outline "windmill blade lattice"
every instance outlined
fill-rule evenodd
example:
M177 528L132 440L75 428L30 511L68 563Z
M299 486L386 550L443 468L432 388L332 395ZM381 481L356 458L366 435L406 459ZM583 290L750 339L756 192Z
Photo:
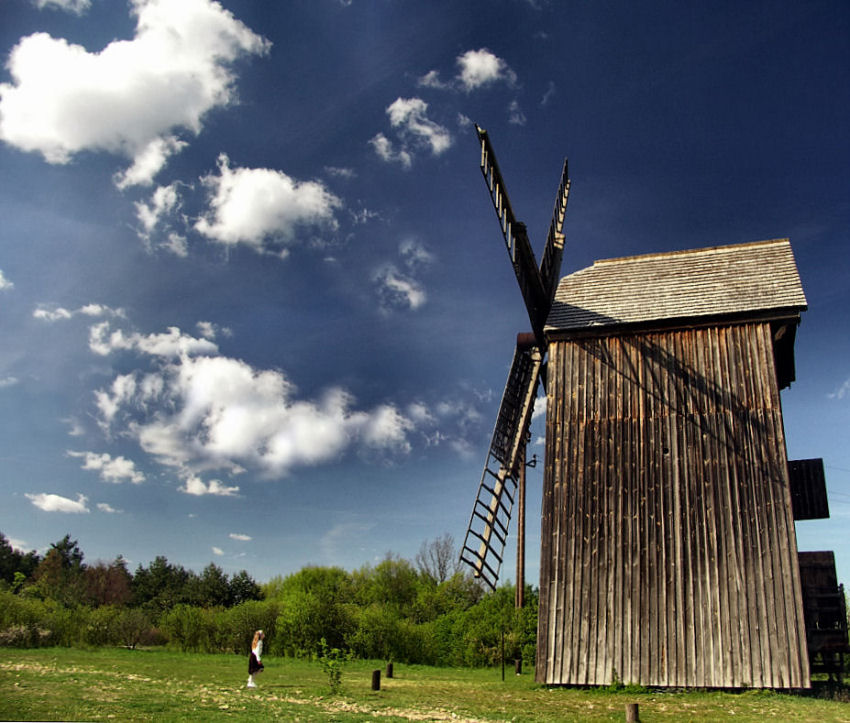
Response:
M546 244L541 262L540 273L547 302L547 313L553 301L559 278L563 255L564 245L563 227L566 213L570 187L570 181L568 173L568 162L565 158L552 218L550 224Z
M501 403L488 454L460 558L473 568L474 574L480 577L494 590L498 579L517 485L518 467L526 461L519 458L527 435L539 382L542 356L531 335L520 335Z
M524 225L516 220L493 149L486 131L476 126L481 146L480 167L489 191L500 225L505 242L538 344L543 345L543 329L550 304L545 291L542 278Z

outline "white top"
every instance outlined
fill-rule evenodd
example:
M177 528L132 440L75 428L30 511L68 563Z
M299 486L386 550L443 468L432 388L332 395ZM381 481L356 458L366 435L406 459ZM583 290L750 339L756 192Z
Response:
M261 639L257 641L256 645L252 647L252 651L258 661L260 661L263 647L263 640Z

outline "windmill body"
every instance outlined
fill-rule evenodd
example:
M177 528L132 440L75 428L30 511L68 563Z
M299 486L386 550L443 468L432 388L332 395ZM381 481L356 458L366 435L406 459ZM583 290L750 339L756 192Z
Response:
M562 278L557 287L527 282L528 269L551 280L552 266L542 268L564 248L561 227L569 184L565 168L553 223L561 248L545 252L540 271L524 257L525 227L520 227L518 252L510 240L517 226L504 189L486 134L479 129L484 171L534 330L517 348L461 557L492 587L496 585L516 487L518 452L524 445L531 404L541 376L546 378L547 414L541 533L540 591L536 675L538 682L554 685L607 685L617 680L650 686L742 688L808 688L814 665L839 670L848 644L844 616L823 610L823 590L806 580L830 580L829 599L844 599L832 576L819 572L832 558L825 553L798 556L794 520L829 516L821 460L788 462L779 392L794 380L793 345L805 298L788 239L602 261ZM816 636L828 618L833 634L828 645Z
M549 407L542 521L542 551L537 676L542 683L603 685L618 679L653 686L802 688L811 685L791 493L779 391L793 380L793 339L805 300L788 240L601 261L562 280L546 328L549 341Z

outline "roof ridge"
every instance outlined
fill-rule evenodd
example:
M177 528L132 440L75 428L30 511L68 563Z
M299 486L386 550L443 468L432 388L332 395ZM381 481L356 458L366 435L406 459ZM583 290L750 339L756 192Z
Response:
M712 252L716 253L731 252L741 249L760 246L781 245L790 245L790 238L773 239L756 241L691 249L687 249L610 258L593 261L593 267L625 262L646 261L684 255L694 255Z

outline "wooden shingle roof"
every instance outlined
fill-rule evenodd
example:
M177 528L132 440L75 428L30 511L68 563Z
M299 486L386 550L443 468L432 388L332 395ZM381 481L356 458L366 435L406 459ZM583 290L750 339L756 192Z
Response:
M600 329L606 327L725 316L740 318L782 312L797 313L805 309L807 305L788 238L719 247L602 260L561 279L546 326L548 332Z

